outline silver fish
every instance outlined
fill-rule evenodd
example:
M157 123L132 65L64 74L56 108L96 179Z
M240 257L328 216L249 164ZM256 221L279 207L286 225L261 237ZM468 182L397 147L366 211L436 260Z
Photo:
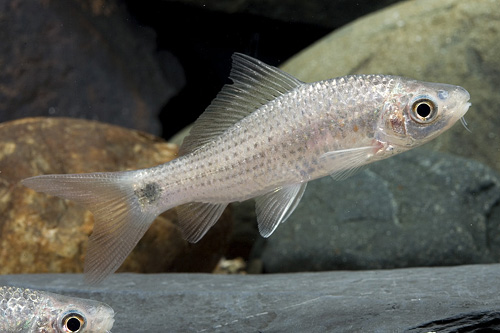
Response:
M466 113L470 105L468 92L461 87L444 84L422 82L395 76L379 75L353 75L312 83L305 83L278 69L243 54L234 54L230 78L234 83L226 85L196 122L180 148L180 157L170 162L152 168L133 171L64 175L45 175L25 179L21 183L35 190L75 201L94 213L95 226L89 242L85 265L88 283L97 283L116 270L144 234L157 215L170 208L177 207L180 227L186 239L192 242L198 241L217 220L229 202L255 198L258 224L261 235L268 238L280 223L286 220L298 205L308 181L331 174L334 179L343 179L363 165L401 153L431 140L449 128Z
M77 332L81 333L88 332L110 332L114 322L114 310L107 305L96 301L60 295L48 292L14 287L0 286L0 332L21 332L32 333L36 332L45 333L53 332L56 333Z

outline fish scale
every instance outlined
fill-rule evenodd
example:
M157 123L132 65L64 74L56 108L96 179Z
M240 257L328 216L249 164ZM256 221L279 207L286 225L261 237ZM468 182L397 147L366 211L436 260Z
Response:
M233 83L225 86L195 123L179 150L180 158L153 168L124 172L63 175L42 175L23 180L23 184L36 190L76 201L94 213L95 227L89 241L85 265L87 281L97 283L116 270L140 239L157 215L168 209L177 207L178 225L187 241L196 242L210 229L230 202L255 198L258 227L262 236L269 237L281 222L286 220L297 206L309 181L329 174L335 179L345 179L362 166L403 152L423 144L442 133L463 117L470 105L468 92L462 87L445 84L424 82L390 75L354 75L311 83L305 83L278 69L245 55L235 53L230 76Z

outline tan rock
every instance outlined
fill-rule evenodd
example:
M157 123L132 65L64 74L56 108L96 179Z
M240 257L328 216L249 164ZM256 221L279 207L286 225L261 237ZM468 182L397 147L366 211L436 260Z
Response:
M32 191L18 183L22 179L34 175L54 173L73 173L126 170L149 167L166 162L176 157L177 146L145 133L91 121L65 118L27 118L0 124L0 274L48 272L81 272L88 238L93 228L93 217L90 212L72 202ZM231 228L231 217L226 213L198 244L190 244L182 239L180 231L175 224L176 218L175 210L164 213L158 218L118 271L149 272L190 271L210 272L216 265L226 248Z

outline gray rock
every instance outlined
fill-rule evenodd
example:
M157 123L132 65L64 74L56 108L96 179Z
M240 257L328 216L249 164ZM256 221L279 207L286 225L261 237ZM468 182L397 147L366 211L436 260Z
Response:
M472 105L466 116L473 134L467 134L462 127L457 126L431 143L434 148L478 160L500 171L500 118L497 113L500 97L497 90L500 83L500 45L499 41L500 21L500 12L497 1L483 0L473 1L451 0L436 1L432 0L405 1L355 21L332 33L298 54L282 66L284 70L306 81L314 81L348 74L377 73L401 75L427 81L443 82L463 86L470 92Z
M0 284L22 286L93 299L105 302L114 308L116 314L113 332L301 332L431 332L471 332L470 327L490 332L498 329L500 306L498 277L500 273L500 265L478 265L472 266L348 272L344 271L315 273L255 275L161 274L142 275L138 274L116 274L97 287L84 286L81 275L60 274L40 275L0 275Z
M0 63L2 67L0 74L0 121L36 116L63 116L98 120L157 134L161 132L157 117L166 101L181 88L184 78L182 70L173 57L162 55L161 61L155 57L155 35L152 30L140 27L128 14L121 2L114 0L98 2L54 0L44 2L27 0L13 1L9 0L0 2ZM168 71L162 70L161 62L168 62Z
M265 272L284 272L347 269L371 269L418 266L431 266L497 262L500 260L500 176L492 170L477 162L442 153L418 149L371 165L368 169L342 182L335 182L329 177L310 182L302 200L294 213L266 241L262 257Z

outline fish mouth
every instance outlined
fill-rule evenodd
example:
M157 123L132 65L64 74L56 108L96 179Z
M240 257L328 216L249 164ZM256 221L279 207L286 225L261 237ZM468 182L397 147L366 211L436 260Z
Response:
M468 127L468 125L465 119L465 115L471 105L471 103L470 102L466 102L462 107L461 110L462 110L461 115L459 119L462 125L468 132L472 132Z
M450 120L453 125L456 121L460 120L463 126L469 131L467 124L464 118L464 116L467 112L471 105L470 101L470 95L468 91L460 86L458 86L454 89L453 94L457 100L455 107L454 106L455 110L451 114Z
M468 110L471 105L472 104L468 101L470 100L470 96L469 92L465 89L459 86L456 90L456 93L461 96L458 108L457 117L455 118L462 118Z
M456 110L454 117L453 115L453 120L456 121L460 120L462 123L462 124L466 125L466 123L464 117L471 105L471 103L467 101L470 99L466 99L462 103L461 102L459 107L457 107L457 112Z

